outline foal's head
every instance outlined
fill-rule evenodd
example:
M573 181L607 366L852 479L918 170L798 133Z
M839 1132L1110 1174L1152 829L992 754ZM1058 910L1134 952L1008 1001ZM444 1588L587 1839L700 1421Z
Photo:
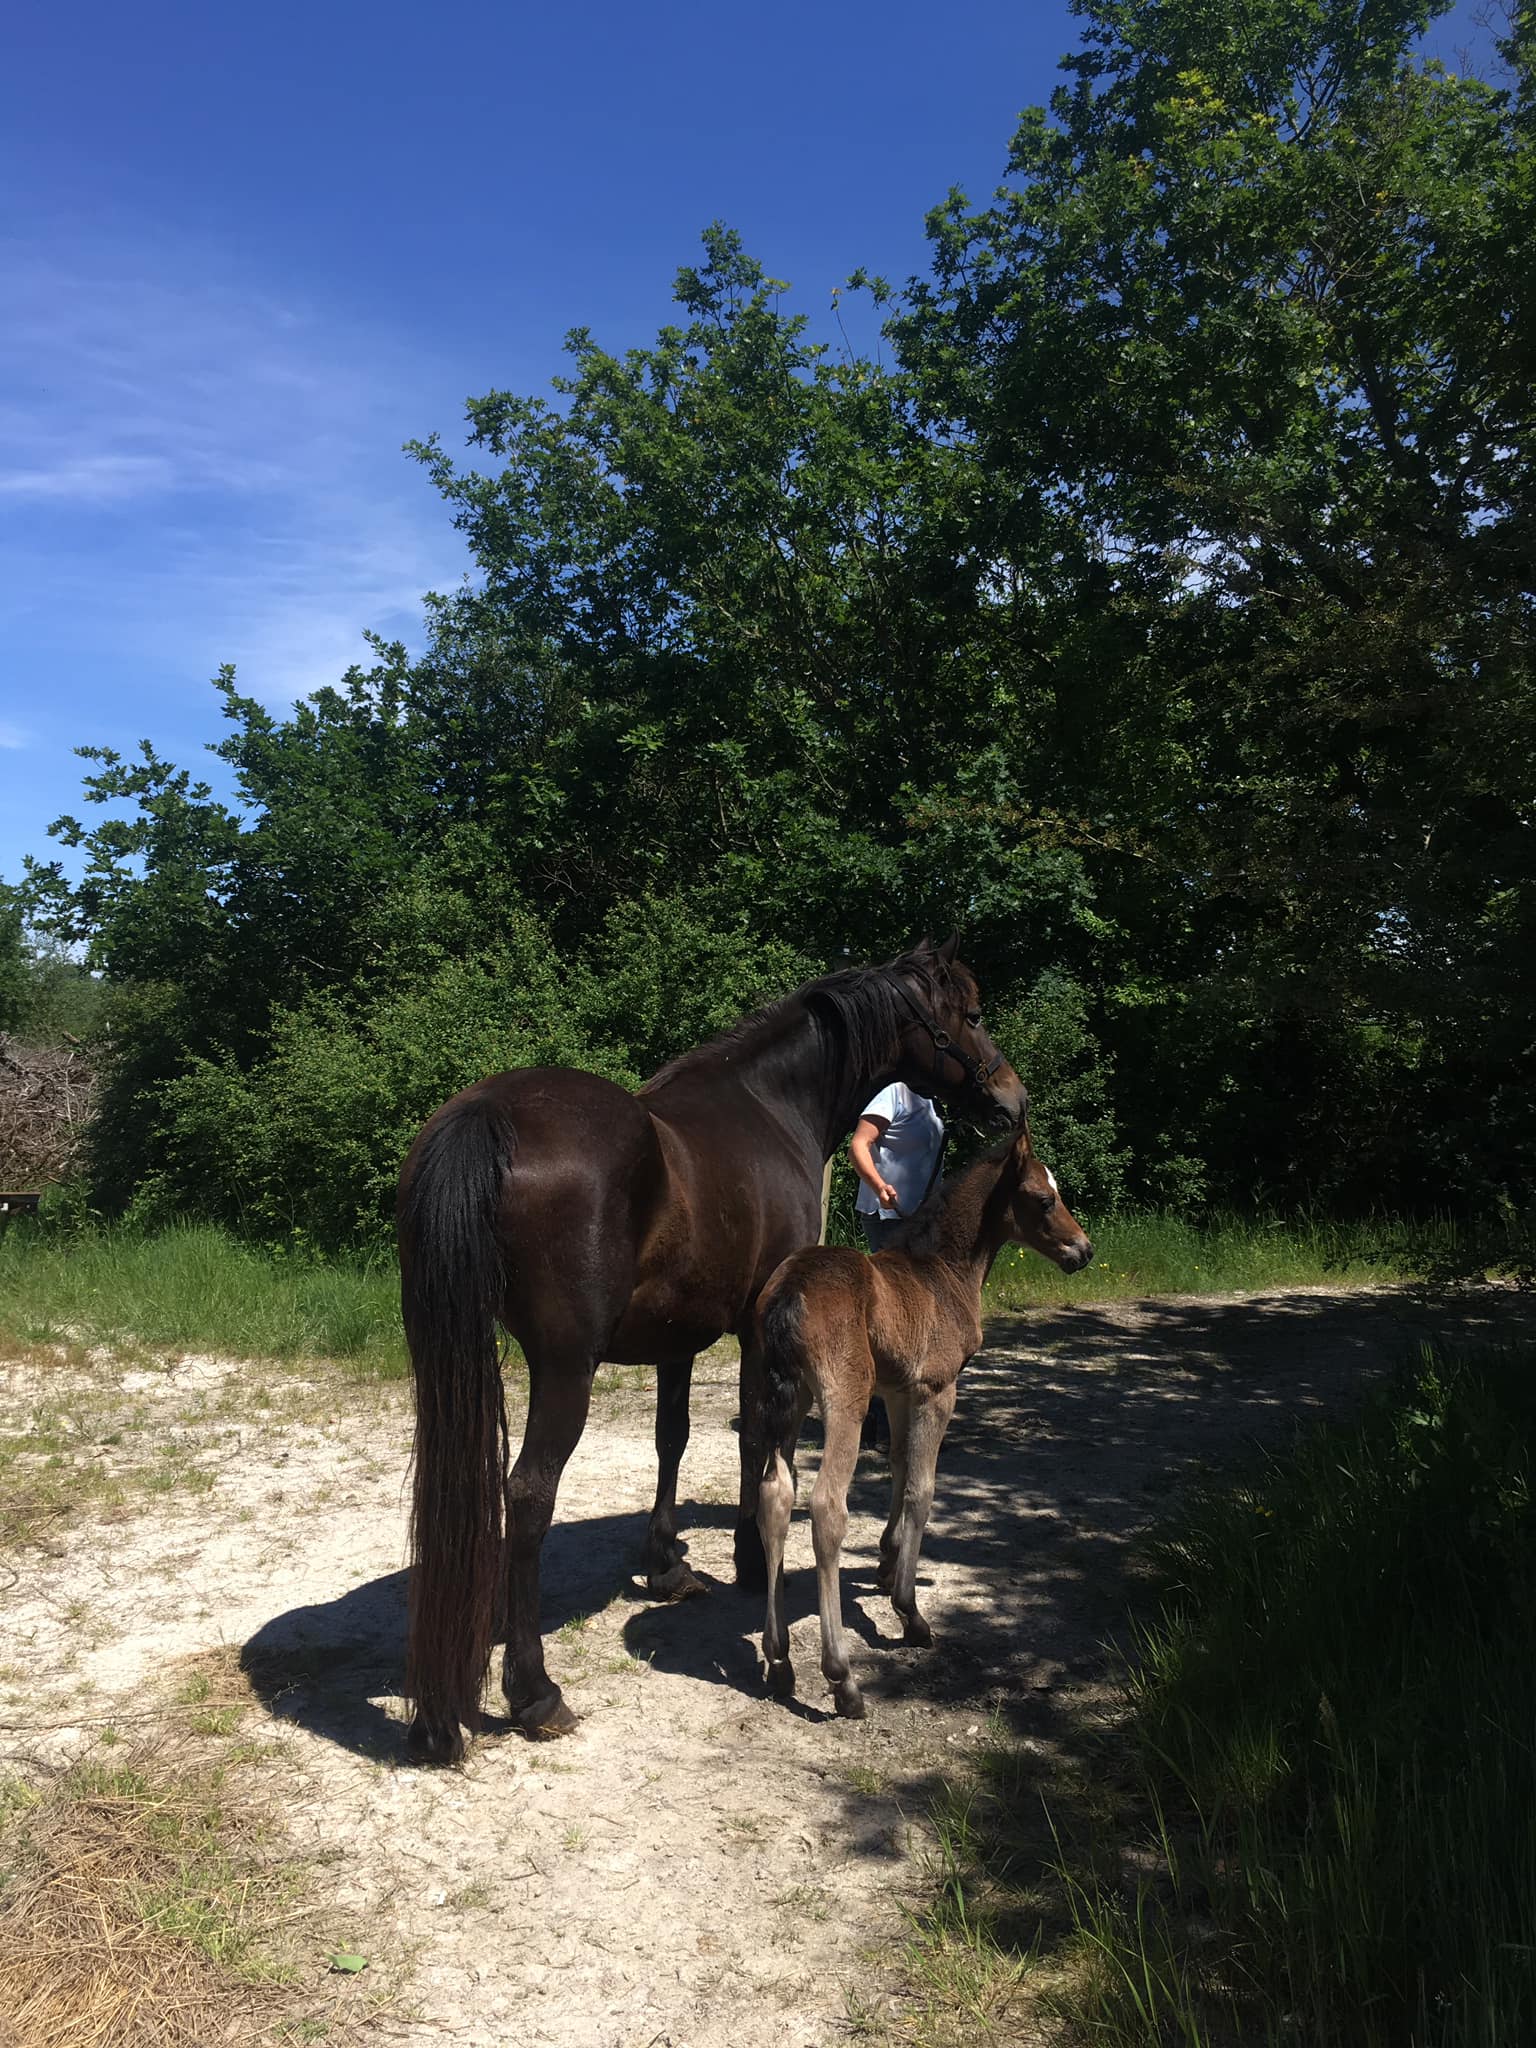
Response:
M1070 1274L1082 1270L1094 1256L1091 1242L1060 1197L1054 1175L1034 1152L1028 1125L1021 1127L1010 1157L1017 1176L1009 1207L1009 1236L1030 1247Z

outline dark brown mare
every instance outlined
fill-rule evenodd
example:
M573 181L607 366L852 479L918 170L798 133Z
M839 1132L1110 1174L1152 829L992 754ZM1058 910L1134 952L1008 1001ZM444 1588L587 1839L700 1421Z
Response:
M462 1091L431 1118L402 1169L398 1209L403 1311L417 1394L407 1691L415 1706L411 1745L424 1758L451 1762L463 1754L463 1728L474 1729L504 1583L507 1632L502 1685L513 1720L529 1735L565 1734L575 1721L545 1669L539 1625L539 1555L563 1469L585 1426L594 1372L600 1360L656 1364L658 1487L642 1561L652 1593L669 1599L696 1588L676 1543L676 1495L694 1355L730 1331L741 1337L741 1506L735 1541L738 1583L764 1584L755 1508L766 1448L750 1310L765 1279L791 1250L818 1237L822 1166L875 1091L893 1080L951 1099L966 1113L1010 1124L1024 1112L1024 1089L981 1025L976 983L948 944L927 943L880 967L845 970L810 984L665 1068L635 1094L581 1071L545 1068L507 1072ZM529 1401L521 1451L510 1472L496 1325L519 1343L529 1366Z
M933 1636L916 1603L916 1566L933 1494L937 1456L954 1408L960 1371L982 1344L980 1313L983 1283L1004 1241L1025 1243L1070 1274L1089 1264L1093 1246L1059 1197L1053 1174L1034 1154L1027 1124L1012 1139L946 1180L888 1248L871 1258L845 1248L814 1247L795 1253L770 1277L758 1306L768 1450L758 1503L769 1590L763 1645L770 1688L784 1696L792 1691L782 1563L794 1496L793 1453L806 1412L820 1406L825 1443L810 1506L818 1578L823 1674L833 1688L837 1713L856 1719L864 1714L863 1695L850 1670L842 1626L838 1565L847 1521L847 1492L858 1458L861 1421L877 1388L890 1416L891 1509L880 1543L879 1586L891 1595L909 1645L928 1645Z

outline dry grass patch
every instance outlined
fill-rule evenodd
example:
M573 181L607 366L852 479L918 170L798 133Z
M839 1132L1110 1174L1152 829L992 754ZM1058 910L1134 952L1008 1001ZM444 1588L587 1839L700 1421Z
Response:
M26 1408L0 1415L0 1551L45 1541L85 1507L101 1512L120 1506L124 1492L111 1469L105 1442L84 1443L76 1420L58 1404L27 1404Z
M304 1898L304 1868L283 1851L274 1825L235 1793L226 1773L163 1744L122 1751L109 1747L69 1767L0 1780L0 2004L6 2048L179 2048L338 2036L357 1991L337 1991L323 1974L325 1945L317 1906Z

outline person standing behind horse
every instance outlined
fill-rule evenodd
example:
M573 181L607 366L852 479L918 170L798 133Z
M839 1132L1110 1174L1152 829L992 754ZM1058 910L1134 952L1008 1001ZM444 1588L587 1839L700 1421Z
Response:
M850 1157L861 1182L856 1207L871 1253L880 1251L903 1220L916 1213L936 1180L944 1142L944 1125L931 1100L899 1081L886 1087L865 1107L850 1141ZM862 1421L860 1447L878 1449L889 1439L889 1425L883 1402L875 1395Z
M933 1185L944 1142L944 1124L930 1099L898 1081L881 1090L864 1109L850 1141L850 1157L861 1182L856 1205L871 1253L881 1250L901 1220L916 1213Z

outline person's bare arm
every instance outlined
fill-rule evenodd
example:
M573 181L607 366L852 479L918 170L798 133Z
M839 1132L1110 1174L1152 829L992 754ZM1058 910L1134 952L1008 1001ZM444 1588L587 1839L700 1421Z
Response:
M872 1156L871 1147L889 1127L889 1118L864 1116L860 1120L850 1140L850 1157L858 1175L874 1192L882 1208L898 1209L897 1191L884 1177Z

